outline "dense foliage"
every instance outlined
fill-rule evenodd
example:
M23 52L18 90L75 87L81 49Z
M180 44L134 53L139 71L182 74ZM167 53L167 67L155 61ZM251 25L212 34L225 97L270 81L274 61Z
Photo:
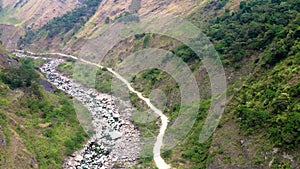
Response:
M234 99L235 106L234 111L239 119L239 123L244 134L254 134L259 131L267 134L269 139L274 145L288 149L298 147L300 142L299 99L299 74L300 26L300 1L290 0L251 0L247 1L241 1L237 10L222 9L224 14L217 17L205 31L214 44L216 49L219 53L225 66L231 66L236 67L245 58L256 58L254 63L259 63L257 70L243 86ZM210 9L212 5L216 6L215 10L220 10L219 6L224 6L220 0L217 5L213 1L205 6Z
M246 57L257 57L255 62L259 62L262 67L245 84L241 90L239 95L236 96L237 99L235 111L240 119L240 126L246 134L252 134L258 130L268 133L268 136L275 145L287 148L297 147L300 141L299 114L299 72L299 64L300 21L300 1L288 0L279 1L275 0L251 0L247 1L241 1L237 11L232 11L225 9L224 15L218 17L206 32L215 45L216 50L220 53L223 61L227 65L232 65ZM258 55L262 58L260 63ZM270 71L266 69L272 68Z
M294 148L300 145L300 108L299 104L300 100L300 83L298 79L300 70L299 66L300 64L300 52L298 54L290 57L275 66L273 70L260 76L257 75L249 80L243 87L237 96L236 109L235 111L240 119L240 124L242 128L246 133L251 134L258 131L263 131L269 134L267 135L275 145L287 148Z
M286 57L291 48L299 37L299 28L300 18L299 14L300 10L300 2L293 0L285 0L281 1L271 0L273 1L265 0L250 0L248 1L241 1L240 4L239 10L231 12L227 9L225 10L225 14L216 18L215 22L212 24L207 32L214 44L218 52L222 55L225 60L234 61L234 62L239 61L245 57L249 57L265 49L269 49L270 53L266 54L265 59L267 64L273 65L282 59Z

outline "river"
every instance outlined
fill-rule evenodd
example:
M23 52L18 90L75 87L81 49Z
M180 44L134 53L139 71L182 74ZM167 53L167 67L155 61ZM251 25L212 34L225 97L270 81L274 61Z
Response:
M121 81L127 86L128 90L134 93L142 100L143 100L154 113L160 116L161 122L161 124L158 136L156 137L156 141L153 148L153 158L156 165L159 169L167 169L171 168L164 160L161 156L161 149L163 145L163 138L167 129L168 123L168 118L162 112L162 111L157 108L151 103L150 99L143 96L142 93L135 90L128 81L119 74L112 69L113 68L108 68L106 67L108 71L112 73L115 77ZM82 59L77 58L76 56L59 53L32 53L34 52L16 50L16 52L26 54L24 53L30 54L35 56L56 55L64 57L71 58L84 63L102 68L104 68L104 66Z

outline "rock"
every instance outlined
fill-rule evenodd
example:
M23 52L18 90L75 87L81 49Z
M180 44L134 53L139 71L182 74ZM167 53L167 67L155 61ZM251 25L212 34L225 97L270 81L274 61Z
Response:
M118 138L122 137L122 133L121 133L117 131L114 131L109 133L111 138L114 140L118 139Z
M82 149L76 152L71 156L66 159L62 167L67 169L84 168L112 168L115 163L122 164L121 168L129 168L139 159L139 147L137 143L139 142L139 132L130 121L132 109L128 106L121 107L124 112L120 113L116 107L113 96L102 94L93 89L86 88L80 84L56 71L56 67L60 64L64 62L62 59L54 59L41 67L41 72L45 74L50 83L78 100L87 107L91 113L92 123L94 130L94 135Z
M83 157L81 155L77 155L74 159L74 160L79 162L83 160Z
M50 123L41 123L37 125L41 128L46 128L51 127L52 124Z
M7 144L6 138L4 134L2 135L0 132L0 146L6 146Z

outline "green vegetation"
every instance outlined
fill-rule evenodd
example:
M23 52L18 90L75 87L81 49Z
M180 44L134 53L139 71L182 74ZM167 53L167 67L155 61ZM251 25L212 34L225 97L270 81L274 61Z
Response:
M196 25L200 25L213 43L220 55L229 79L238 75L228 93L230 97L229 104L223 117L223 122L219 127L222 132L217 131L210 140L202 144L198 143L198 137L211 101L205 100L200 103L200 109L195 124L186 139L173 149L162 154L164 158L176 168L205 168L210 164L217 160L213 165L221 163L221 168L241 166L239 167L246 168L265 167L273 160L272 168L292 168L291 162L284 159L283 154L293 154L295 163L299 163L300 123L300 109L299 105L300 85L299 81L300 35L300 1L294 0L244 0L235 6L230 7L229 3L237 3L226 0L212 0L189 17ZM134 37L133 44L129 41L123 42L127 51L110 52L114 55L120 55L119 59L111 58L105 61L113 68L126 57L128 53L137 51L148 47L168 50L183 60L190 67L196 78L205 81L206 74L199 71L201 62L192 50L187 46L167 37L150 34L141 34ZM28 31L25 37L21 39L19 44L26 44L44 37L48 39L58 37L65 42L79 31L83 25L96 10L96 0L91 1L85 1L86 5L55 19L36 32ZM180 109L180 94L179 87L172 77L165 72L155 69L151 69L140 72L132 79L133 87L149 98L153 89L158 89L164 92L167 99L165 113L172 121L177 117ZM94 87L102 92L111 92L111 84L112 76L106 69L90 68L84 65L78 65L74 71L74 62L70 60L58 67L60 71L72 76L80 82L90 87ZM36 98L47 100L44 92L36 92L33 99L28 96L22 103L28 111L33 112L30 117L39 118L42 123L50 123L54 131L56 122L60 123L65 119L70 119L63 112L70 109L64 101L56 103L61 106L47 107L51 103L37 102ZM31 80L35 78L34 74L28 74L34 69L28 69L29 65L25 63L19 70L4 70L0 75L2 82L7 83L0 86L0 93L6 95L6 87L13 89L20 88L24 89L37 88L26 92L39 91L39 86ZM156 135L158 130L157 119L151 119L150 123L144 120L150 116L142 113L134 116L133 118L146 118L135 122L145 137ZM62 142L64 153L69 153L76 149L76 142L81 142L85 137L79 132ZM134 106L140 111L145 111L146 105L138 99L136 95L131 94L130 98ZM127 12L115 18L126 22L139 20L133 15ZM228 149L220 148L216 151L211 151L210 147L219 147L228 134ZM152 158L141 158L140 163L146 166L154 166ZM13 104L11 99L2 97L0 101L5 107ZM8 115L0 111L4 120L0 121L1 125L8 125ZM279 148L279 153L272 155L266 159L264 155L269 155L274 147ZM251 141L250 145L260 144L260 147L248 147L244 140ZM27 117L29 113L16 112L17 115ZM108 16L104 23L114 22ZM199 90L205 90L209 93L209 88L204 87ZM233 129L232 133L221 129ZM19 132L22 137L27 138L23 132ZM254 66L256 71L249 74ZM236 160L232 155L239 154ZM41 162L47 158L39 157ZM10 134L6 134L6 138L11 138ZM32 148L31 152L40 152ZM244 68L247 73L239 71ZM51 113L42 114L46 110ZM53 131L46 134L52 136ZM208 94L202 98L209 98ZM223 157L214 159L218 155ZM153 100L155 105L160 105ZM45 161L45 166L50 162ZM235 162L242 158L241 162ZM225 124L228 128L221 126ZM30 124L35 122L30 120Z
M59 71L67 75L72 75L73 73L73 67L75 63L75 62L74 60L70 60L64 63L59 65L57 69Z
M239 10L230 12L229 10L226 10L224 15L218 17L206 32L215 45L216 49L221 55L224 61L235 62L241 61L245 57L249 57L258 53L259 53L267 48L270 52L265 54L264 59L267 64L273 65L285 57L286 57L291 48L296 41L295 41L299 36L299 22L300 2L293 0L276 1L258 0L251 0L247 1L241 1Z
M187 168L206 168L206 163L211 162L213 156L209 155L209 150L211 143L212 140L210 139L204 143L199 143L199 133L201 132L203 124L207 114L207 110L209 109L210 105L210 100L203 100L199 105L199 113L196 118L195 124L194 125L191 129L186 138L178 145L172 150L171 157L169 160L174 167L178 168L182 167L183 168L189 167Z
M292 0L276 1L268 1L251 0L240 2L239 9L235 11L230 11L226 8L224 14L217 17L207 30L205 31L211 39L214 44L216 49L221 55L222 60L225 66L234 66L236 64L241 63L244 58L256 57L255 64L259 63L259 67L245 84L235 97L234 110L228 110L236 112L236 116L240 118L240 126L246 135L255 135L256 131L266 132L270 141L276 146L290 149L298 146L300 137L299 118L299 82L298 78L299 74L299 29L300 17L299 13L300 7L300 2Z
M2 72L0 72L0 80L4 83L8 85L11 89L14 89L22 87L30 87L33 79L38 77L38 76L35 72L32 62L29 60L24 60L24 62L21 66L21 67L17 69L13 68L7 69Z
M85 85L96 89L101 92L106 93L111 93L111 86L112 76L110 72L105 68L102 69L94 67L87 65L76 63L76 67L74 61L70 59L69 59L64 63L58 66L58 70L61 72L71 76L79 82ZM75 66L76 70L73 70Z
M15 18L12 16L11 16L15 11L16 10L11 10L9 6L8 6L4 8L3 9L2 4L0 1L0 23L3 24L10 24L14 25L17 24L21 22L22 21Z
M299 97L300 93L300 83L298 79L300 70L299 66L300 62L299 59L300 55L299 53L289 57L276 65L271 71L267 72L263 69L261 70L261 75L252 77L242 88L237 95L235 104L237 116L241 118L240 124L243 130L247 134L253 134L259 130L267 132L270 139L276 146L287 148L298 148L300 141L300 109L299 105L300 99Z
M0 115L0 137L4 134L7 141L7 147L0 147L0 167L19 168L18 165L22 168L50 168L60 168L66 156L79 149L87 139L87 135L77 120L76 113L70 98L58 90L54 93L46 92L38 82L39 75L35 70L33 61L29 59L23 59L19 61L20 63L20 68L8 68L4 70L0 70L0 102L1 100ZM16 153L12 153L14 149L19 149ZM18 160L10 161L15 158ZM3 133L1 129L4 128ZM22 141L16 141L20 139ZM17 159L23 157L23 159Z
M225 9L227 1L212 1L204 8L219 10L225 11L220 15L211 23L206 27L205 31L214 44L216 49L219 53L227 71L234 67L237 72L241 67L246 59L254 60L250 64L256 65L256 71L252 74L244 74L243 79L250 78L244 82L239 81L235 84L237 88L232 91L227 92L234 97L226 111L231 113L225 115L224 119L236 118L241 130L239 134L242 137L255 136L259 133L265 133L266 137L256 140L261 143L267 143L269 147L278 147L288 152L294 149L299 150L300 133L299 108L299 64L299 56L300 45L299 47L300 2L294 0L274 1L261 1L257 0L241 1L238 9L232 11ZM135 89L141 92L148 97L153 89L160 89L165 93L168 101L167 108L164 112L170 119L174 119L178 114L180 100L176 86L176 82L164 72L156 69L150 69L139 73L132 80ZM213 159L214 154L200 154L204 151L208 151L210 145L210 141L200 146L197 139L189 139L183 142L177 148L181 150L179 153L177 149L167 153L166 158L175 166L182 163L183 168L205 168ZM200 63L197 56L186 46L182 44L171 50L174 54L180 57L190 66L192 71L198 70ZM136 51L139 49L149 47L155 43L155 38L150 38L143 34L135 37L134 46ZM283 162L282 158L276 157L277 162L272 167L286 167L290 166L290 162ZM256 157L250 160L256 165L262 165L267 162L259 157ZM142 109L145 105L137 101L136 96L132 96L131 100L138 109ZM200 128L203 121L199 120L195 127L191 137L195 137L200 131L196 132L196 128ZM231 164L234 159L225 155L223 159L225 164ZM151 159L143 159L141 163L152 166ZM239 87L240 83L245 83L240 90ZM299 162L299 154L295 157ZM267 148L259 151L268 151ZM147 129L151 129L149 124ZM209 20L212 18L205 18Z
M172 165L172 167L179 168L206 168L206 161L211 161L213 157L212 155L209 155L209 150L211 142L211 139L204 143L199 143L199 134L202 128L205 117L206 119L207 111L210 106L210 100L203 100L199 105L199 114L198 114L194 125L188 133L185 139L180 143L170 150L162 150L162 156L168 163ZM158 129L155 123L151 122L153 123L136 124L143 133L142 137L152 137L158 135L157 131ZM141 164L144 166L148 166L154 169L155 165L151 156L143 157L139 160L139 164ZM145 148L148 152L152 152L153 145L147 145L150 146ZM151 128L154 124L156 127ZM134 100L133 103L137 103ZM145 114L145 112L142 113Z
M124 12L126 13L122 13L113 20L113 22L122 22L126 23L133 22L139 22L139 20L140 18L136 15L129 12Z
M222 0L218 1L218 3L216 7L216 10L220 10L221 9L225 6L228 1L229 0Z
M185 45L180 45L182 46L177 47L174 52L175 55L180 57L185 62L189 62L199 59L199 58L196 53L193 52L189 47Z
M171 120L177 117L178 114L180 109L180 92L179 87L174 79L169 75L165 72L157 69L149 69L144 71L143 71L136 75L131 81L133 83L133 87L137 90L143 93L143 95L149 98L151 93L154 89L158 89L162 91L165 95L167 100L166 101L166 105L162 105L162 106L166 106L164 112L170 119ZM143 103L141 103L134 100L132 100L135 106L139 109L145 108L147 106ZM155 99L151 101L153 102L153 104L157 106L162 103L157 103ZM157 99L160 100L162 99Z

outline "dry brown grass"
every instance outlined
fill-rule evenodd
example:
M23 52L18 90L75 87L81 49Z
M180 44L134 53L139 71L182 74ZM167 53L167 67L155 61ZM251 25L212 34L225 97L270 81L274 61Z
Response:
M21 22L16 25L22 25L31 27L35 29L40 27L42 26L51 20L55 17L60 16L73 9L78 5L80 4L78 0L67 0L63 3L62 1L55 0L57 1L32 0L27 1L29 2L24 1L24 2L18 5L19 0L2 0L3 6L3 8L7 8L9 9L7 13L8 16L4 16L14 18L20 21ZM12 23L6 22L8 23L6 24L14 24Z

